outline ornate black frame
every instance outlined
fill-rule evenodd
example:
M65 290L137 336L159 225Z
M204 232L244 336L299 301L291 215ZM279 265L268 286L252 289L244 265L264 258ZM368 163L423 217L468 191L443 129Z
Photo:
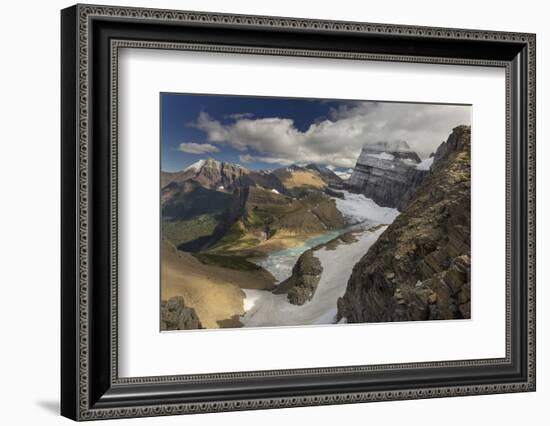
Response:
M482 394L535 390L535 35L527 34L254 16L83 5L76 5L61 12L62 84L62 287L61 295L62 337L61 414L75 420L165 415L174 414ZM117 115L117 52L120 47L199 50L274 55L294 55L351 59L494 66L506 68L507 136L507 307L506 358L368 366L331 367L316 369L211 374L207 375L119 378L117 366L117 217L116 119Z

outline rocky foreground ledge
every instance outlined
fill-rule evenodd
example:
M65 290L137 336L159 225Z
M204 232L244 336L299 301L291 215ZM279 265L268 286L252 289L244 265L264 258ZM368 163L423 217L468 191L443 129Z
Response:
M273 291L274 294L287 294L288 301L295 305L302 305L313 298L321 277L323 270L320 260L314 256L314 249L309 249L300 256L297 261L292 270L292 275L277 286Z
M371 247L354 268L343 297L338 300L338 319L345 318L349 323L449 319L470 319L470 143L471 131L469 126L456 127L445 143L440 146L434 157L434 162L428 175L406 208Z
M179 330L202 329L203 327L194 309L185 305L184 297L180 296L173 296L168 301L164 300L161 303L161 330Z
M315 294L323 273L323 267L320 260L314 255L315 251L324 248L328 250L334 250L341 244L349 244L357 241L353 232L349 232L340 235L325 243L317 245L301 254L292 270L292 275L288 278L280 283L273 291L274 294L287 294L287 298L289 303L300 306L311 300ZM370 228L375 231L379 226Z

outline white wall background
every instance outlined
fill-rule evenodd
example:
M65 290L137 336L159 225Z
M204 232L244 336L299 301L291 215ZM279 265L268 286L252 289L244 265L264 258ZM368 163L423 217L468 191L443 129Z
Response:
M0 153L0 184L2 204L0 208L0 349L0 420L7 425L30 424L50 425L69 424L68 420L58 416L59 370L59 25L59 10L73 3L66 1L52 0L47 2L31 1L2 4L0 86ZM427 424L465 425L486 422L502 425L521 424L530 419L534 424L544 424L548 417L546 406L550 400L550 358L548 348L550 340L550 315L544 304L550 302L550 292L546 286L549 279L550 237L548 222L544 219L550 215L550 200L544 188L550 186L550 171L544 162L550 155L548 141L550 129L545 119L550 113L548 82L550 71L550 34L544 2L535 0L514 1L504 0L479 1L463 0L457 2L390 0L383 2L362 2L350 0L323 2L284 0L265 2L246 0L208 0L112 1L104 0L102 4L119 4L137 6L391 23L533 32L537 32L538 160L538 389L536 393L334 406L149 419L119 420L120 424L251 425L297 424L304 422L326 425L353 422L361 423L422 425Z

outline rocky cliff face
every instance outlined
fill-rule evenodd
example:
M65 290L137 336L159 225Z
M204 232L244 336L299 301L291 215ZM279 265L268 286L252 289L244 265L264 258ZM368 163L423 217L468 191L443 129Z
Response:
M338 302L338 314L350 323L441 319L470 318L470 126L459 126L453 130L447 141L440 146L435 156L431 171L401 215L387 229L354 268L344 295Z
M312 299L319 283L323 269L320 260L314 256L314 251L310 249L301 255L293 268L291 277L279 284L272 292L276 294L287 294L288 301L295 305L302 305Z
M218 161L213 159L202 160L202 161L195 165L188 168L194 170L193 180L206 188L231 192L236 188L246 186L253 184L248 177L248 170L237 165Z
M194 309L185 305L184 298L181 296L174 296L167 301L163 300L161 303L161 330L174 330L201 329L203 327Z
M392 207L403 210L428 174L428 168L421 166L421 160L415 152L411 151L406 142L394 143L381 142L376 144L364 146L348 183L348 187L353 191L361 193L372 199L378 204L385 207Z

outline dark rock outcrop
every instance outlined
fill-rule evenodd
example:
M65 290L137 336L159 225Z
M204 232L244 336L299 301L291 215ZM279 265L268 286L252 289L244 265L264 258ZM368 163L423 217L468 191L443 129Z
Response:
M329 187L328 187L326 188L325 188L324 192L331 197L343 199L345 199L345 196L343 192L336 190L334 190Z
M392 207L403 210L411 199L430 171L417 167L421 162L417 154L411 150L405 141L398 144L392 144L385 142L375 144L365 145L362 150L347 186L352 191L361 193L372 199L378 204L385 207Z
M293 268L291 277L279 284L272 292L276 294L287 294L288 301L295 305L302 305L312 299L314 295L321 277L323 269L320 260L314 256L314 251L311 249L301 255Z
M343 297L338 300L338 318L345 317L349 323L470 318L470 126L459 126L453 130L447 141L437 150L431 171L407 207L387 229L354 268Z
M178 330L201 329L203 328L201 323L194 309L185 305L184 298L181 296L173 296L168 301L164 300L161 303L161 330Z

